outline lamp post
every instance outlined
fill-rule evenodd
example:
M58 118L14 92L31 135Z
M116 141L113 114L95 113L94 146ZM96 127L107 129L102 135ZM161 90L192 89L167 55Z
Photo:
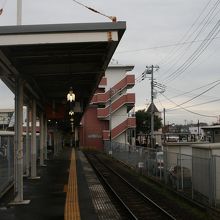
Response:
M74 125L74 117L73 119L74 115L74 110L71 108L73 108L72 103L75 102L75 93L74 95L73 90L71 86L69 92L67 95L67 101L70 102L70 109L69 113L70 119L71 128L72 134L74 131L74 141L76 137L75 138Z

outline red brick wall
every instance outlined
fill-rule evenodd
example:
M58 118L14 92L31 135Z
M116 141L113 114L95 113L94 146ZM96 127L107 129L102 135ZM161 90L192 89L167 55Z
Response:
M91 106L90 108L89 106L83 117L81 122L80 135L80 147L88 147L100 150L104 149L103 148L103 144L102 131L108 129L108 121L100 120L97 117L97 110L96 106Z

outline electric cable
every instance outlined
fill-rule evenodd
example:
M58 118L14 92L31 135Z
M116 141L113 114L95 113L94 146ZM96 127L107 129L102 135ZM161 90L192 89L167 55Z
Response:
M178 97L188 94L201 89L208 86L220 81L220 80L216 80L212 82L204 85L191 90L177 95L170 98L173 98L171 99Z
M184 35L178 42L181 46L185 44L196 31L199 26L197 26L197 28L190 34L189 34L190 32L199 20L200 18L208 7L212 0L209 0L208 2L203 8L199 15L195 20L193 23ZM181 47L179 47L175 50L173 50L177 47L175 47L168 55L165 59L168 59L169 61L169 58L176 54ZM165 62L163 61L164 59L159 62L159 65L165 64L167 61ZM181 45L180 43L184 40L184 41ZM188 33L189 35L187 38ZM202 23L201 21L200 23Z
M194 112L185 108L181 106L180 107L180 108L190 113L201 116L205 117L218 118L218 116L207 115ZM162 95L169 101L175 105L178 106L178 104L177 104L173 101L163 94L160 95Z
M211 40L209 39L203 39L199 40L196 40L188 41L180 43L176 43L164 45L151 47L139 49L129 50L120 51L116 51L115 54L128 53L139 52L141 51L152 50L164 48L174 47L176 46L185 45L193 43L197 43L201 42L205 40ZM220 37L216 37L214 38L210 38L214 40L215 39L216 39L220 38Z
M201 43L199 47L195 50L185 62L173 72L166 78L164 80L167 84L169 79L169 83L175 79L179 76L194 63L210 44L213 41L211 40L207 41L205 41ZM211 37L209 35L214 36L212 35L217 36L220 30L218 30L220 25L220 19L213 28L211 32L208 35L208 39L209 38Z
M217 86L218 84L219 86L220 82L218 82L218 83L209 88L201 93L188 100L183 102L180 104L179 104L175 107L173 108L179 107L197 98L206 93Z
M190 108L203 105L212 103L217 102L219 102L220 100L220 99L215 99L213 100L201 103L196 104L189 106L184 107L187 109L188 108ZM178 108L172 109L165 109L168 111L173 111L181 109L179 106Z
M207 17L207 19L203 25L200 30L195 37L192 42L196 40L202 32L214 18L219 12L219 10L211 19L211 17L213 13L217 7L219 5L220 1L218 0L215 4L211 11L209 11L209 17L206 16L203 20L202 23ZM180 71L180 67L181 68L186 64L185 63L189 61L191 59L192 55L184 62L184 64L180 65L181 66L167 77L163 80L166 80L175 74L175 73ZM208 38L209 34L203 41L198 48L194 51L193 56L194 56L197 51L198 50L199 50L201 46L202 46L204 42L211 40L213 37L209 37ZM192 43L186 47L183 53L179 54L176 58L181 56L182 58L185 52L186 53L192 45ZM177 62L173 63L169 69L163 74L163 76L167 74L178 62L179 64L179 59ZM214 27L212 31L209 33L210 35L215 28L215 27ZM182 71L183 72L186 70Z

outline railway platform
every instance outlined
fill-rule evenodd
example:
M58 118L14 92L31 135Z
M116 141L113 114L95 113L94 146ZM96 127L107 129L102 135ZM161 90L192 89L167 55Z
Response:
M96 220L100 219L111 220L120 219L120 216L94 173L93 170L82 152L71 148L65 148L64 151L55 157L47 161L46 167L38 167L38 175L41 178L33 180L28 178L24 178L24 199L30 200L29 205L10 205L12 192L10 192L0 200L0 220L7 220L62 220L62 219L69 220L79 220L77 219L86 220Z

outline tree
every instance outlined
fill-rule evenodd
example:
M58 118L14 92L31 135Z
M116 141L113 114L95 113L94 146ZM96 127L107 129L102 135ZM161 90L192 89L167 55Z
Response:
M151 114L144 109L142 110L140 110L136 111L136 131L138 135L141 132L145 134L149 134L151 131ZM161 128L162 126L162 119L155 115L154 116L154 129L155 131Z

